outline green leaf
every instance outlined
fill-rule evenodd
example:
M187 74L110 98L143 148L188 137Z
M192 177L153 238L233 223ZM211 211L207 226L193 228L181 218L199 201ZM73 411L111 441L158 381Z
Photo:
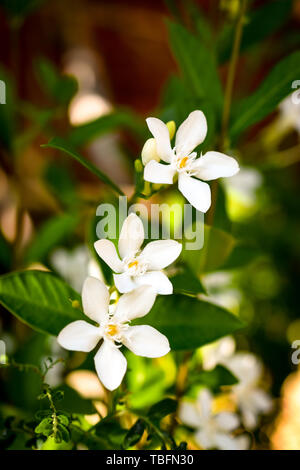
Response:
M121 190L108 176L95 166L89 161L80 155L68 142L61 138L57 137L50 140L48 144L41 145L45 148L51 148L59 150L64 152L76 160L80 163L91 172L97 176L101 181L107 184L118 193L121 195L125 194Z
M138 419L132 427L130 428L125 436L123 443L124 448L126 449L130 447L132 447L139 442L146 428L146 424L144 420L142 419Z
M131 112L126 110L118 110L87 123L72 128L67 137L68 142L72 145L76 147L82 146L87 144L94 139L104 134L123 128L127 129L140 136L143 141L146 137L146 126L140 119L138 116Z
M62 414L60 415L58 415L58 419L62 425L63 424L64 426L68 426L69 424L69 420L67 416Z
M236 242L232 235L217 228L206 225L199 223L197 229L198 230L204 230L204 245L202 249L198 250L183 250L182 257L196 276L200 275L206 272L215 271L223 265L231 253L234 247Z
M80 295L64 282L49 272L29 270L28 271L11 273L0 277L0 303L20 320L36 330L45 333L51 334L57 336L61 329L69 323L84 318L78 309L73 308L71 301L75 300L80 301Z
M158 422L158 423L165 417L170 414L175 412L177 408L177 401L169 398L166 398L157 403L151 407L147 414L147 415L152 422Z
M61 165L62 161L58 164L53 162L49 162L45 169L44 175L44 179L47 185L54 196L65 206L73 206L78 204L78 197L76 191L76 182L73 176L71 169Z
M52 418L50 417L46 417L48 418L44 418L35 429L35 432L38 434L43 434L44 436L48 436L53 433L52 432L53 427Z
M69 102L76 92L78 87L77 82L75 78L67 75L61 75L52 63L48 60L44 58L40 58L36 63L38 75L40 80L41 84L47 93L57 102L63 104L68 104Z
M38 231L33 241L28 248L25 255L25 262L29 263L38 261L43 262L47 257L52 249L67 239L71 235L72 235L79 221L79 217L74 214L63 214L51 218L46 221Z
M57 442L57 441L53 436L49 436L45 442L43 444L41 448L41 450L48 450L46 451L53 450L71 450L73 446L74 445L70 442L63 442L65 441Z
M187 296L175 294L171 296L162 296L158 297L152 309L146 318L135 320L133 324L149 324L168 337L172 350L191 350L197 348L229 334L245 326L238 317L231 314L223 308L214 304L204 300L200 300Z
M108 416L100 421L95 427L95 431L97 436L102 439L111 446L112 449L117 450L121 449L123 441L127 433L127 430L122 428L119 423Z
M174 293L178 293L192 295L196 295L200 293L206 293L205 288L201 282L187 266L180 266L177 273L172 277L170 277L170 281L172 282L173 286Z
M216 110L220 110L222 106L222 90L220 80L218 74L217 66L214 51L206 47L203 41L191 33L180 24L173 22L168 22L168 27L171 45L174 55L180 67L186 86L191 89L196 97L207 99L213 103Z
M232 139L236 139L244 130L263 119L274 110L281 101L293 91L291 87L292 82L300 75L300 50L291 54L279 62L272 70L267 77L254 93L237 104L234 110L230 130L230 135Z
M260 8L256 8L248 13L246 21L243 29L243 33L241 41L240 50L242 52L254 45L259 43L280 28L286 21L290 13L292 5L292 0L272 0L267 3L262 5ZM218 50L219 62L222 63L226 61L230 58L234 36L235 29L235 25L226 25L219 37L217 46Z
M91 400L86 399L79 395L74 389L70 387L65 384L59 386L59 391L63 391L63 397L59 404L59 408L65 412L79 414L86 414L86 415L95 413L95 409L93 405ZM68 418L60 414L58 418L62 425L67 426L67 422Z
M234 269L243 267L254 261L261 253L258 247L250 243L244 242L240 242L235 246L230 255L221 269Z
M216 391L222 386L230 386L234 385L238 383L237 379L228 369L221 365L217 365L213 370L197 372L195 376L191 378L191 384L199 384L204 385L209 388Z

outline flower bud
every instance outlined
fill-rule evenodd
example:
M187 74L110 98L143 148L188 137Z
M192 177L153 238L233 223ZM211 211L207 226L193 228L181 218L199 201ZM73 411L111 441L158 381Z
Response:
M166 123L167 128L168 127L170 138L171 141L173 137L174 137L176 129L176 125L174 121L170 121Z
M146 165L149 161L153 160L160 161L160 158L157 153L156 147L156 143L154 138L149 138L145 143L142 150L141 155L143 164Z

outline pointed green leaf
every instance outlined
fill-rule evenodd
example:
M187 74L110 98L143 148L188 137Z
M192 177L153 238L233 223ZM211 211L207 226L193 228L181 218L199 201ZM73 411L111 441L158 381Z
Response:
M124 194L118 186L104 173L89 161L77 152L68 142L63 139L59 137L52 138L47 144L42 145L42 147L47 148L51 148L59 150L64 152L76 160L80 163L91 172L97 176L101 181L107 184L118 193L122 196Z
M293 89L291 88L292 82L300 76L300 50L291 54L279 62L272 70L256 91L236 105L231 122L230 135L232 139L236 139L244 130L263 119L271 113L285 97L292 93Z
M80 295L64 282L49 272L38 271L34 270L12 273L0 277L0 303L20 320L36 330L47 334L58 335L62 328L70 322L84 318L79 310L72 307L72 300L80 301Z
M171 349L176 350L190 350L197 348L229 334L245 326L238 317L231 314L223 308L214 304L204 300L200 300L187 296L175 294L171 296L162 296L158 297L150 313L144 318L134 321L135 324L147 324L155 328L169 338Z

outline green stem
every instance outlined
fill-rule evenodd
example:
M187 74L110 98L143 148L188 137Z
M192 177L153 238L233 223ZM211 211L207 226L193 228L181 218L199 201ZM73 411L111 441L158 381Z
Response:
M49 386L47 386L45 392L49 401L51 412L52 410L52 416L51 414L53 426L53 435L55 439L58 429L58 423L57 412L53 399L51 392L51 390Z
M235 34L229 66L225 90L224 102L221 126L220 151L225 152L230 145L228 134L230 116L234 81L235 80L236 70L239 54L245 15L247 4L247 0L240 0L240 6L236 24ZM207 225L213 225L213 223L216 207L218 184L217 180L214 180L211 186L212 192L212 200L211 207L207 215Z
M232 51L230 60L228 73L225 91L223 113L222 119L221 136L221 142L220 146L222 151L226 150L229 147L228 130L232 98L233 89L236 72L236 68L238 60L239 54L245 15L247 4L247 0L240 0L240 6L236 26L234 39Z

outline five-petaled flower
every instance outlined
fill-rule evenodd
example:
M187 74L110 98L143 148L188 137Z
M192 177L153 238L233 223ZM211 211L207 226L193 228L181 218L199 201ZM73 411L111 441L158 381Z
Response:
M168 129L165 123L158 119L151 117L146 120L149 128L156 142L156 150L158 155L166 164L160 163L153 159L147 163L144 170L144 179L149 182L161 184L172 184L175 174L178 174L178 188L193 207L202 212L206 212L209 208L211 204L211 194L209 185L203 181L213 180L222 177L227 177L235 175L239 170L238 162L233 158L219 152L213 151L209 151L197 159L197 153L192 151L205 140L207 132L207 123L203 112L199 110L194 110L180 126L176 134L175 147L172 149L170 142L170 138Z
M127 361L120 348L123 344L136 355L152 358L160 357L166 355L170 350L168 339L162 334L151 326L145 325L130 326L131 320L145 316L153 306L156 294L150 286L142 286L120 297L116 304L109 305L110 300L109 291L101 281L92 277L88 277L83 285L82 296L83 309L85 314L99 326L95 326L83 320L74 321L62 329L58 337L59 344L64 348L70 350L88 352L92 351L102 338L103 342L94 358L96 370L100 380L107 389L112 390L116 389L121 383L127 368Z
M235 437L229 433L238 428L239 424L239 419L237 415L231 412L223 412L212 414L212 396L208 389L202 389L198 395L196 402L183 401L180 406L179 411L179 417L184 424L197 430L194 436L196 443L201 447L207 449L236 450L242 450L247 449L249 444L247 436L243 435Z
M116 274L114 274L114 281L117 288L121 293L128 292L140 285L151 285L154 290L159 294L172 294L173 290L172 284L166 275L162 270L173 262L179 255L182 249L182 245L174 240L159 240L148 243L144 249L140 250L142 244L144 240L144 230L142 221L137 215L132 213L126 218L122 227L118 244L118 249L122 259L119 258L115 246L111 241L104 239L96 241L94 246L98 254L110 267Z

